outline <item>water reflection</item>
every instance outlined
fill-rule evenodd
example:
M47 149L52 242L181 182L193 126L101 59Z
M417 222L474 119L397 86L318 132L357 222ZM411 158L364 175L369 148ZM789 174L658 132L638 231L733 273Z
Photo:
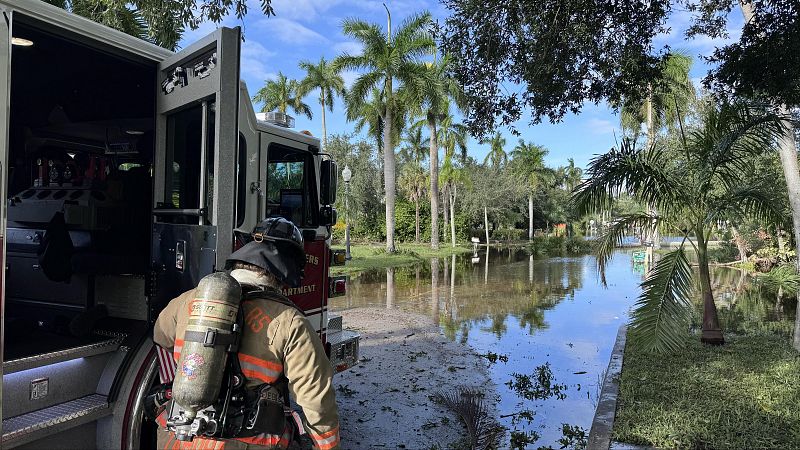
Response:
M630 252L618 252L607 267L608 288L601 287L593 256L538 259L519 249L481 249L475 254L432 259L422 264L370 271L350 277L347 296L331 300L334 309L362 306L395 308L424 314L439 325L448 339L470 344L478 353L500 355L490 367L501 398L497 409L509 428L520 427L524 431L537 431L542 437L533 446L552 445L561 437L561 424L566 423L588 429L594 412L593 396L597 393L619 325L627 320L629 311L639 293L639 285L645 273ZM768 329L790 334L796 307L793 300L754 285L748 273L728 268L717 268L712 271L712 282L723 327L728 333ZM524 399L503 383L514 379L514 374L533 374L546 364L552 369L553 382L563 387L564 398ZM538 411L530 425L511 423L522 408Z

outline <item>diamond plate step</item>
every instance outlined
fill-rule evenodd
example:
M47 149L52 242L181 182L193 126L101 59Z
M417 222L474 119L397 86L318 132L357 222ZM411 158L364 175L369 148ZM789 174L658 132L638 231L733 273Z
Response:
M328 312L328 322L327 327L328 333L330 333L342 330L342 316Z
M96 420L101 417L111 414L111 409L106 396L94 394L29 413L3 420L2 426L3 432L1 448L10 448L34 441L43 437Z
M8 374L69 360L87 357L110 352L116 351L126 335L124 335L114 338L86 345L32 356L3 362L3 374Z

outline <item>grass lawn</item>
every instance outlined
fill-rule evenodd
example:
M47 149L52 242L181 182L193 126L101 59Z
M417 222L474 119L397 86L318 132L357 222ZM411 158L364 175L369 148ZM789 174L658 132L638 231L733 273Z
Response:
M331 266L331 274L334 275L354 273L369 269L380 268L409 264L420 262L428 258L449 256L455 254L468 253L472 251L472 247L462 246L453 247L442 245L438 251L432 250L429 244L397 244L397 253L391 254L386 253L384 244L351 244L351 253L352 259L343 266ZM336 245L333 249L344 249L344 247Z
M727 449L798 448L800 444L800 354L792 349L787 338L765 333L756 335L726 336L728 343L720 347L704 347L696 336L689 338L684 352L674 355L650 355L627 346L625 353L617 413L614 429L614 440L627 443L650 445L661 448L700 448Z

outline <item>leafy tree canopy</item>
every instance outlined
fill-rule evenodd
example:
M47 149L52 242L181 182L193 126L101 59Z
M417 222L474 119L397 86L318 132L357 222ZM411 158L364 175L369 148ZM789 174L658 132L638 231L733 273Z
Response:
M242 19L248 12L248 0L75 0L43 0L46 2L105 25L146 40L174 51L186 28L195 29L206 20L216 23L220 22L229 14L233 13L238 19ZM260 0L261 11L268 16L275 15L270 0Z
M653 49L653 36L666 31L664 23L671 9L671 0L644 1L588 0L510 0L488 4L478 0L445 0L444 4L453 12L440 29L442 46L453 59L453 75L463 85L469 108L466 120L473 134L484 136L499 122L503 125L509 125L521 118L524 108L530 108L533 123L539 123L544 117L556 122L569 112L578 113L585 101L599 102L606 100L619 105L624 98L641 99L648 83L657 78L664 52Z

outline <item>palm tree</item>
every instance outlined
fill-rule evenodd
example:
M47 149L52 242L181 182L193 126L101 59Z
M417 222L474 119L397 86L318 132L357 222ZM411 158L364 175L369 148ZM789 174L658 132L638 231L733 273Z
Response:
M466 162L468 131L465 125L456 122L454 117L450 113L442 115L439 121L440 125L437 130L435 137L437 141L443 143L446 151L451 153L450 158L454 158L456 149L459 150L458 156L461 163ZM451 196L449 192L442 192L444 203L443 208L445 235L446 238L448 226L451 230L451 234L454 234L454 228L453 215L449 212L452 208L451 200ZM437 192L439 192L439 187L448 187L450 186L439 181L437 175ZM427 122L427 118L414 125L416 126L424 126ZM440 172L444 174L444 169ZM438 197L436 203L438 207Z
M381 145L384 127L383 117L384 113L385 105L381 91L376 88L371 90L369 100L359 98L352 101L349 95L345 97L346 111L346 117L348 121L355 122L355 128L358 133L366 128L368 135L376 139L377 148L380 149Z
M429 130L429 170L431 174L430 186L431 218L431 248L439 249L438 216L439 204L438 159L439 143L437 127L449 114L451 100L454 100L457 108L462 109L464 103L462 90L458 83L449 75L450 59L446 56L440 59L436 59L436 53L434 48L434 61L426 64L424 78L420 79L421 83L418 88L424 102L421 109L424 120Z
M333 65L328 63L322 56L317 64L306 61L299 62L299 67L306 71L306 77L299 83L298 96L302 97L306 95L311 91L318 88L320 92L319 100L322 111L323 149L327 149L327 140L326 117L325 111L326 107L329 111L333 112L334 100L335 95L343 96L345 92L344 81L340 73Z
M498 131L490 140L490 150L484 160L484 165L490 163L494 167L500 167L508 160L507 155L504 149L506 141Z
M457 142L456 136L450 136L445 141L445 156L441 171L441 176L439 180L443 193L447 199L449 205L450 225L450 234L452 247L456 247L455 226L455 205L458 187L469 184L469 180L466 171L461 167L456 166L454 159Z
M629 226L637 226L646 229L662 225L685 237L678 248L666 254L657 262L644 282L633 313L629 335L633 342L655 351L671 351L680 347L682 331L688 327L693 272L685 252L687 246L693 247L698 257L700 289L703 303L702 341L711 344L724 343L712 292L708 260L708 241L716 219L749 217L776 222L783 220L781 201L771 186L775 180L742 177L742 173L752 173L753 158L770 147L781 127L774 118L755 114L747 107L726 105L719 109L710 105L702 113L699 125L684 136L683 151L669 151L656 143L638 152L631 140L625 139L620 147L592 160L588 170L589 178L579 186L572 198L579 214L608 209L619 194L626 193L639 202L656 207L659 212L658 216L645 212L620 215L597 241L598 263L603 281L605 265Z
M572 192L575 188L581 181L583 174L583 170L575 165L573 158L568 158L568 165L563 168L563 172L562 174L565 186L568 191Z
M312 114L309 106L302 101L302 96L298 92L300 84L297 80L287 78L282 72L279 72L276 80L267 80L264 85L256 94L253 98L253 102L264 103L260 112L267 112L277 110L285 114L290 107L295 113L304 115L311 120Z
M364 101L374 87L380 90L385 103L381 116L385 124L394 124L395 115L401 110L397 96L412 96L410 89L424 75L424 69L418 60L434 47L434 41L425 28L432 18L428 12L411 16L393 33L390 20L385 35L380 26L355 19L346 19L342 26L344 34L353 38L363 44L363 52L359 55L344 54L338 57L334 65L341 69L364 70L354 83L348 96L349 101L354 108L360 101ZM386 199L386 231L387 235L386 250L391 253L396 251L394 239L395 215L395 157L394 152L395 142L392 127L384 127L383 133L384 171L384 184Z
M399 179L399 188L407 198L414 202L415 206L415 242L420 243L420 201L426 193L427 174L422 166L418 164L407 164L404 168Z
M681 111L685 111L695 95L694 87L689 77L689 72L692 65L692 58L687 54L677 52L668 54L661 68L661 76L659 81L655 86L648 84L648 94L644 101L640 103L625 102L621 109L621 122L623 131L627 130L635 139L639 133L642 123L646 123L647 133L647 139L646 146L650 146L654 142L657 131L665 126L672 127L678 122ZM659 230L655 228L652 235L653 248L660 248L660 237ZM656 214L652 207L650 213Z
M533 196L544 180L550 173L544 165L544 157L550 152L546 148L532 143L527 143L521 138L518 144L512 152L512 169L518 176L522 178L527 186L528 190L529 228L529 241L533 240L534 226Z
M399 187L406 197L413 201L415 205L415 242L419 244L420 238L420 207L419 203L426 192L427 175L422 165L427 154L427 150L422 135L422 131L421 127L412 127L407 129L403 139L407 144L400 150L401 158L401 164L404 168L399 180Z
M400 164L421 164L427 156L428 150L426 143L427 140L422 136L422 128L418 126L414 125L405 130L402 140L406 145L401 148L399 153L400 157Z

